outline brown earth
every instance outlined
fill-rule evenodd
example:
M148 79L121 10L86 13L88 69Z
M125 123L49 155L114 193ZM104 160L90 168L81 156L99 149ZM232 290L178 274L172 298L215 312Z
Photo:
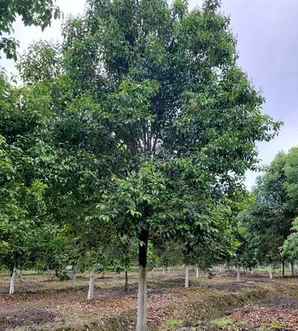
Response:
M254 330L263 326L269 328L284 327L280 330L298 330L298 279L278 279L271 281L263 275L244 275L242 282L236 282L233 275L219 275L209 280L205 275L198 280L193 279L191 288L183 289L183 272L174 272L163 274L159 272L151 272L149 276L149 306L148 317L151 330L175 330L182 325L199 325L200 321L206 321L223 316L227 316L238 324L243 326L243 330ZM133 330L136 302L136 284L137 274L129 274L130 282L130 289L128 293L123 292L123 276L116 274L107 274L103 280L99 274L96 283L95 299L91 302L86 301L88 279L84 275L78 278L75 285L70 281L59 282L50 279L46 276L30 275L23 276L23 281L18 281L16 285L16 294L12 296L7 295L9 280L6 276L0 277L0 331L11 330L88 330L120 331ZM237 330L241 330L241 326L237 326ZM232 330L230 326L227 330Z

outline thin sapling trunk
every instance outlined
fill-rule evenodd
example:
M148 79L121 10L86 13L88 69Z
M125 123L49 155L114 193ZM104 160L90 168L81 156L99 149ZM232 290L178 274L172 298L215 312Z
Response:
M95 275L94 271L91 271L90 273L89 280L89 284L87 300L91 300L94 299L94 295L95 281Z
M187 264L185 267L185 288L189 288L189 267Z
M239 282L241 279L240 268L241 267L237 266L237 281Z
M14 267L12 272L11 275L10 284L9 291L9 295L13 295L15 292L15 284L17 275L17 271L16 267Z
M200 268L196 267L196 279L199 279L199 269Z
M147 331L147 276L147 272L146 268L147 264L147 259L148 239L149 235L148 231L143 229L140 234L139 255L139 279L138 288L137 311L137 322L136 331Z
M128 292L128 272L129 271L125 270L125 278L124 291L127 292Z
M271 264L269 267L268 273L269 271L269 279L272 280L273 278L273 269Z

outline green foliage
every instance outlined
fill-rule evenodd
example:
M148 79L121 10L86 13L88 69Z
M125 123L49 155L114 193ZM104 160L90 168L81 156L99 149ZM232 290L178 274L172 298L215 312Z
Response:
M289 154L279 153L265 172L263 176L259 178L255 191L256 201L249 207L247 212L242 215L245 220L245 223L249 232L251 251L255 250L258 259L261 264L265 261L269 263L280 261L286 258L294 259L295 253L295 234L290 234L293 221L297 213L297 204L294 191L296 177L295 173L298 163L296 162L297 156L296 150L294 148Z
M291 201L290 202L293 209L298 210L298 149L297 147L290 150L287 156L285 168L285 174L287 178L286 189Z
M127 270L134 255L131 251L139 246L139 261L146 265L147 249L153 252L176 241L182 249L184 259L201 258L195 262L207 267L232 255L236 246L232 226L234 221L236 193L240 189L246 169L255 169L257 158L255 142L271 140L281 125L262 113L263 98L259 95L237 64L236 44L230 30L229 19L218 13L219 1L206 1L202 10L188 11L187 1L175 1L172 5L164 0L127 0L113 1L89 0L86 16L68 22L64 29L64 39L61 48L44 43L33 44L20 61L19 68L22 78L28 85L20 89L10 88L5 81L1 82L0 134L4 137L1 147L3 172L12 193L26 191L15 198L17 209L9 207L11 198L4 202L15 216L7 217L9 229L14 220L31 222L29 227L34 230L37 223L44 232L44 244L38 248L46 257L38 256L40 263L59 269L61 265L76 260L85 268L93 268L97 265L112 267L120 263ZM48 23L53 12L52 2L45 2L41 5L30 2L26 24ZM49 6L48 16L40 16L45 6ZM123 258L115 258L117 248L123 252ZM38 14L32 18L33 11Z
M288 259L292 261L295 261L298 257L298 219L297 217L293 223L292 232L285 241L283 245L283 255Z
M22 55L18 61L17 66L20 75L23 81L30 84L36 83L42 81L44 82L58 78L62 73L62 61L61 52L58 45L52 45L48 42L44 41L40 41L35 43L31 45L26 52Z
M31 25L35 25L39 26L43 29L47 27L50 23L53 18L57 18L59 15L59 9L55 5L55 0L46 0L42 1L36 0L29 0L25 1L21 0L1 0L0 19L0 51L3 51L5 55L9 58L16 59L16 49L17 41L9 35L13 32L13 24L15 21L17 16L20 16L25 26Z

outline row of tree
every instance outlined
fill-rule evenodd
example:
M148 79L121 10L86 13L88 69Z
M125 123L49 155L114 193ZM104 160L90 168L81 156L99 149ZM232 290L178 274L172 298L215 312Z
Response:
M287 153L279 153L275 158L269 167L265 169L263 175L259 177L253 193L249 197L242 211L239 215L240 240L242 244L239 248L237 255L239 265L246 267L254 267L257 263L268 265L270 274L272 278L271 270L274 265L281 264L283 276L285 271L285 262L289 262L292 266L292 273L294 264L298 257L297 252L297 220L295 221L298 215L298 148L293 148Z
M97 268L119 267L126 271L137 259L139 267L139 281L137 331L146 330L146 270L152 254L166 266L174 250L179 251L185 265L196 264L203 268L235 258L240 242L237 217L246 202L243 180L246 170L255 168L257 161L256 142L270 140L277 132L280 125L262 112L263 99L254 88L237 63L236 43L231 32L228 18L219 13L219 1L207 0L201 9L190 11L185 0L177 0L170 4L164 0L89 0L85 16L70 20L63 28L63 44L54 46L46 42L35 43L18 61L18 69L23 82L23 86L13 86L2 74L0 87L0 262L11 270L13 284L16 269L27 268L32 266L62 272L67 264L91 271L89 297L92 298L94 279L93 273Z

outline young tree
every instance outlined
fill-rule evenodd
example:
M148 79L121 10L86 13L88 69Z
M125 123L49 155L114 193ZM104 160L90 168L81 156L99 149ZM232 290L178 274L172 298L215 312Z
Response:
M42 153L35 157L34 150L39 144L36 134L36 130L42 126L43 116L39 113L37 107L33 112L31 108L31 102L26 99L26 94L22 90L14 89L2 77L0 91L1 96L0 129L0 150L1 155L0 176L0 194L1 198L0 227L0 235L1 243L0 253L1 263L6 265L11 271L12 276L10 289L10 293L13 294L14 290L15 277L16 269L22 267L32 259L33 253L37 248L37 239L42 231L44 225L42 215L45 213L46 207L44 200L44 193L46 189L46 184L36 175L35 168L35 163Z
M292 209L293 209L295 214L298 214L298 160L298 148L296 147L289 151L286 158L285 171L286 178L287 178L285 186L287 192L290 199L289 204Z
M298 234L297 236L298 228L298 219L297 217L293 223L292 232L285 241L283 245L283 256L287 259L291 261L296 261L298 258Z
M256 202L247 210L249 210L245 217L247 218L247 225L252 238L252 243L257 249L257 258L260 264L265 263L271 265L277 262L281 262L283 266L283 275L284 273L284 257L281 253L281 249L285 240L289 236L292 223L295 215L294 210L290 203L290 198L286 189L287 183L287 177L285 172L285 168L287 156L283 153L279 153L266 171L263 176L259 178L255 192L256 196Z

